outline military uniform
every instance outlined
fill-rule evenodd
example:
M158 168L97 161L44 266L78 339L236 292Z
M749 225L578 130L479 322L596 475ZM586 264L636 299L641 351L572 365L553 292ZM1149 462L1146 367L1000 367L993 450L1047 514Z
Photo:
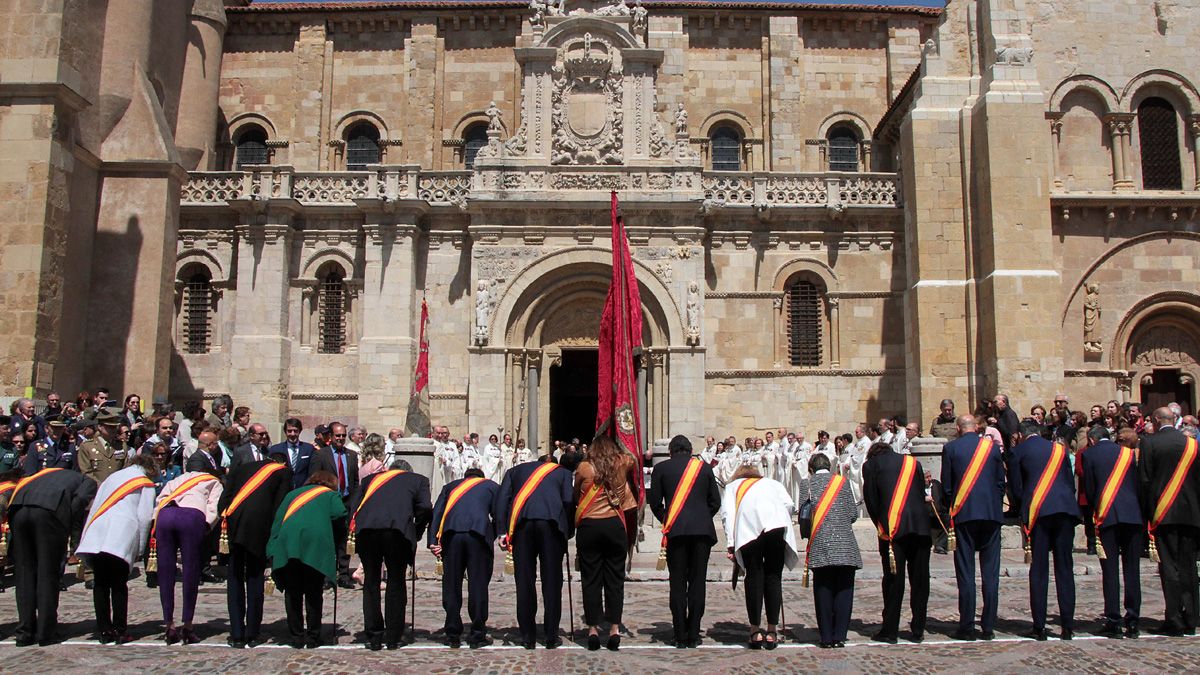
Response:
M113 473L125 467L128 456L128 451L109 443L102 436L98 435L92 439L81 444L78 449L77 460L80 472L97 482L101 483Z
M19 454L15 447L10 443L0 443L0 474L6 473L18 469L21 465L21 459Z

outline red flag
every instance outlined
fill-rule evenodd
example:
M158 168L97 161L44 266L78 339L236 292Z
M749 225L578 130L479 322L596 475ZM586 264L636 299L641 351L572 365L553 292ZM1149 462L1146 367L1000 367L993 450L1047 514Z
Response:
M611 193L612 279L601 318L599 340L599 374L596 434L609 434L621 448L634 455L638 464L639 504L644 500L645 489L642 469L644 461L641 443L641 426L633 357L640 352L642 331L640 296L622 219L618 212L617 193Z
M414 374L414 381L406 418L406 435L416 434L421 437L430 437L432 433L429 411L428 387L429 381L429 362L428 351L429 345L426 333L429 317L427 303L422 299L419 340L419 352Z

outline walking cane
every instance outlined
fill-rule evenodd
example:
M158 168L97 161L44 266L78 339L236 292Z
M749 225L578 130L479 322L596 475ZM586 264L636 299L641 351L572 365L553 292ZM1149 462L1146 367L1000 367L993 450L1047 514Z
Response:
M564 566L567 570L568 588L568 597L570 624L570 637L571 641L575 641L575 628L573 602L573 578L571 570L570 557L569 552L570 550L568 545L567 550L567 555L564 556Z
M781 594L780 613L780 624L778 633L777 642L782 642L786 641L786 612L784 599Z
M411 571L412 574L410 596L410 636L413 642L415 642L415 598L416 576L415 560L417 548L414 544Z
M334 608L333 613L334 635L335 645L338 638L338 622L337 618L338 614L338 587L336 583L333 588L334 592Z

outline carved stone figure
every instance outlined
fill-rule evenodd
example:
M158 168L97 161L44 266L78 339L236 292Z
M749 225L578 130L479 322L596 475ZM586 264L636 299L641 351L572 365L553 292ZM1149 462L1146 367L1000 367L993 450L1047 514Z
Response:
M675 113L675 121L676 133L681 134L688 132L688 114L682 102L680 102Z
M488 131L498 131L502 130L501 118L501 113L496 105L495 101L491 101L485 112L488 118Z
M616 0L613 4L602 7L595 11L595 16L630 16L631 10L626 0Z
M1018 66L1022 66L1030 64L1033 58L1033 49L1030 47L998 47L995 51L995 60L997 64Z
M488 337L488 327L490 316L495 304L495 300L492 290L495 284L494 279L490 286L487 281L479 280L475 297L475 304L476 324L474 338L475 346L486 346Z
M530 24L535 27L543 26L546 13L548 8L546 3L542 0L531 0L529 6L532 13L530 20Z
M1086 286L1086 294L1083 308L1084 348L1086 353L1102 353L1102 348L1101 342L1096 335L1101 313L1098 284L1092 283Z
M687 331L686 336L687 344L694 346L700 344L700 319L699 288L697 282L693 281L688 284L688 294L686 304Z
M631 9L632 23L632 30L635 32L640 32L645 30L647 26L648 12L642 5L642 0L636 0L634 7Z

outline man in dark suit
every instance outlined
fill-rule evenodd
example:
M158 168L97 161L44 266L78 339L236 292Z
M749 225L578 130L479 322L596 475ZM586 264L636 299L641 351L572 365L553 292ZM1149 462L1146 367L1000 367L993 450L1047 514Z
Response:
M264 425L256 423L249 425L247 442L235 448L233 452L228 471L231 472L242 464L247 463L257 463L267 459L269 454L270 438L269 433Z
M712 548L717 541L713 520L721 507L721 490L709 465L697 459L700 464L699 472L669 531L666 535L666 553L670 587L669 598L676 647L695 648L700 644L700 625L705 610L707 566ZM670 459L654 465L646 501L654 515L661 523L666 523L669 511L692 457L692 445L684 435L677 435L669 443Z
M229 645L235 648L258 645L260 640L264 595L266 548L277 509L292 488L291 472L287 467L285 454L277 453L267 459L245 462L229 471L225 488L218 504L218 511L224 518L225 533L229 547L227 602L230 619ZM261 471L264 478L256 485L248 485ZM231 505L236 507L229 513Z
M359 465L357 452L346 448L347 436L346 425L336 422L329 426L331 444L313 453L310 463L310 475L318 471L327 471L337 477L338 485L337 489L347 507L348 514L352 512L349 506L351 497L359 490ZM346 551L346 538L348 528L344 522L339 535L335 540L338 560L338 575L337 584L343 588L355 588L349 570L349 556Z
M1161 560L1160 573L1165 602L1165 620L1155 632L1166 635L1194 634L1200 613L1200 602L1197 598L1197 576L1195 564L1200 533L1200 459L1194 460L1184 477L1176 499L1158 520L1155 511L1164 499L1171 478L1183 461L1194 456L1195 440L1190 439L1174 427L1176 415L1170 408L1158 408L1153 414L1157 431L1141 439L1138 469L1142 512L1150 522L1151 539Z
M1074 527L1080 523L1080 512L1069 457L1070 449L1061 444L1057 446L1040 435L1040 424L1027 420L1019 425L1008 468L1010 485L1019 502L1021 522L1027 533L1027 549L1032 555L1029 571L1030 607L1034 628L1028 636L1043 642L1047 637L1046 622L1048 589L1051 552L1054 559L1054 573L1063 640L1072 640L1075 605L1075 590L1073 564ZM1037 490L1045 475L1049 482L1040 506L1035 503ZM1054 471L1052 478L1045 471Z
M15 638L16 646L28 646L34 643L44 646L57 643L57 615L63 562L69 535L77 524L81 523L97 490L97 483L79 472L49 468L22 479L11 494L6 516L10 525L10 546L16 574L16 600L18 616Z
M224 477L225 472L221 464L221 451L216 433L205 429L197 438L197 450L186 460L185 472L205 472L220 478Z
M989 449L973 488L963 482L977 449L982 447L983 438L978 434L975 419L969 414L958 418L959 438L943 446L941 480L952 521L950 525L958 541L954 556L959 602L960 619L958 628L951 638L962 640L975 640L976 584L975 580L976 554L979 559L983 604L980 636L987 641L993 638L997 611L1000 562L1000 528L1003 521L1002 502L1005 486L1004 467L1001 457L1001 448L994 445Z
M492 576L494 556L492 545L496 537L495 500L500 485L485 478L480 468L466 470L464 479L452 481L444 487L435 504L426 544L434 554L443 560L442 601L446 612L445 629L448 644L453 648L460 645L463 628L461 616L463 576L469 579L469 596L468 613L472 623L467 643L474 649L492 643L485 632L488 613L488 589ZM448 504L452 494L456 497L454 504Z
M879 545L883 569L882 589L884 599L883 624L872 640L893 644L897 643L906 567L910 583L911 629L913 642L923 642L930 586L929 565L932 544L928 511L925 505L924 470L912 456L897 454L890 445L877 444L871 448L863 468L863 497L868 514L878 529L890 537L890 542L880 538ZM893 499L903 500L897 523L893 523L890 516ZM889 552L894 555L895 572L889 561ZM907 486L899 484L902 477L907 477ZM902 489L907 489L899 498L895 494Z
M369 649L379 651L385 641L389 649L397 649L404 631L404 617L407 601L405 571L413 562L417 543L429 524L432 511L428 477L409 471L391 470L372 475L357 489L347 511L352 515L351 524L364 571L363 605L364 623ZM381 610L381 592L382 570L385 563L388 571L385 612ZM345 427L334 424L334 444L344 443Z
M511 550L515 570L517 618L522 647L533 650L536 640L536 605L535 576L540 575L544 608L544 644L549 650L560 646L563 640L558 636L562 607L563 564L568 539L573 536L573 474L555 463L538 461L519 464L506 473L496 499L495 512L497 522L507 529L516 498L525 484L542 467L552 467L529 496L516 518L515 529L500 537L500 546Z
M268 447L268 453L272 455L281 452L286 456L293 475L293 488L300 488L308 479L311 459L315 449L312 444L300 441L300 435L303 429L301 421L296 418L290 418L285 421L284 426L285 441Z
M1138 637L1141 601L1140 556L1144 541L1144 522L1138 498L1137 465L1134 455L1138 437L1134 429L1123 429L1124 439L1120 446L1108 438L1108 431L1102 424L1088 430L1089 447L1076 460L1081 462L1081 489L1087 500L1094 507L1100 547L1106 556L1100 560L1103 582L1104 606L1104 627L1099 634L1112 638L1122 638L1122 617L1120 611L1121 571L1124 576L1124 636ZM1116 489L1109 501L1101 499L1111 476ZM1125 466L1121 475L1114 474L1122 460Z

